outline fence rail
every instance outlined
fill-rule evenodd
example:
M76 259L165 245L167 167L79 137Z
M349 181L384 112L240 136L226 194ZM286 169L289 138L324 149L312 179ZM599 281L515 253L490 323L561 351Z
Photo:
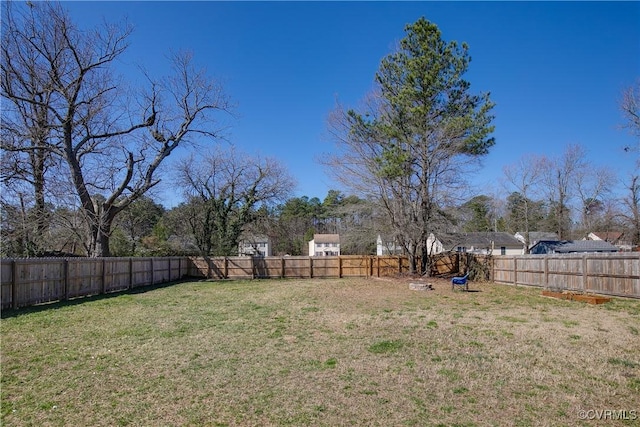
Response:
M632 252L623 253L599 253L502 256L493 258L492 279L497 283L534 286L555 290L564 290L627 297L640 298L640 253Z

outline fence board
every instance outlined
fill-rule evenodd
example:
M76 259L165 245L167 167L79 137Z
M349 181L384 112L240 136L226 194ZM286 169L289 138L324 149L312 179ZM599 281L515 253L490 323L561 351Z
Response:
M371 269L372 257L362 256L340 256L341 266L340 277L367 277L371 275Z
M14 269L16 285L16 294L14 295L16 307L20 307L60 300L64 295L63 262L59 260L45 259L43 262L35 264L27 260L16 260Z
M460 258L459 253L452 253L451 252L447 253L437 254L433 256L431 264L432 273L440 275L447 274L456 274L460 272Z
M154 274L153 271L153 258L132 258L131 265L131 275L132 279L131 286L133 288L142 287L154 284L153 279Z
M253 271L254 277L259 278L279 278L283 276L283 259L278 257L253 257Z
M0 266L0 301L2 301L2 306L5 307L13 307L15 300L13 296L15 292L15 261L10 259L10 262L3 262Z
M312 260L310 257L304 256L284 256L284 277L289 278L307 278L311 277L312 265L311 267Z
M254 277L253 264L253 257L227 257L227 271L226 278L237 279L251 279Z
M131 272L130 270L131 266L130 259L126 258L104 258L104 277L105 281L104 288L105 292L115 292L125 290L131 288Z
M337 256L317 256L312 258L312 273L313 277L330 278L336 278L340 277L340 262L341 258Z
M103 285L102 281L103 273L103 263L101 258L74 258L68 260L68 294L69 298L73 298L100 294L103 290Z
M225 266L225 258L194 257L188 258L189 266L187 275L193 277L200 277L216 279L223 279L226 277Z
M377 261L375 275L378 277L391 276L402 273L402 258L398 256L380 256L375 260Z

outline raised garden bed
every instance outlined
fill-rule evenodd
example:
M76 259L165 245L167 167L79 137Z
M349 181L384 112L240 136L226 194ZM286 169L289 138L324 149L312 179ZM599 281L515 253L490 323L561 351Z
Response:
M559 292L555 291L543 290L542 293L543 296L561 299L568 300L585 302L591 304L602 304L610 301L612 298L598 295L591 295L578 293L567 291Z

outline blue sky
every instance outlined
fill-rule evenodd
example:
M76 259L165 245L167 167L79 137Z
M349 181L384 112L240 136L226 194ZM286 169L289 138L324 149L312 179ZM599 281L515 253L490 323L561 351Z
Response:
M197 62L224 82L227 92L236 105L236 118L229 120L229 140L243 151L279 158L299 183L294 195L324 198L329 189L338 188L317 160L334 146L327 136L326 117L338 102L352 108L372 89L374 76L381 60L404 35L404 27L422 16L438 25L445 39L468 43L472 60L467 76L473 92L490 92L495 104L495 146L471 181L481 191L492 193L491 187L498 189L503 166L529 154L559 156L568 143L584 145L593 164L612 167L622 179L635 169L635 158L621 147L638 143L619 126L624 122L618 105L622 90L640 77L640 2L199 2L64 2L74 20L84 26L98 23L103 17L112 22L126 17L135 27L123 65L143 64L154 73L164 71L169 50L192 50ZM180 199L165 186L164 205L172 206Z

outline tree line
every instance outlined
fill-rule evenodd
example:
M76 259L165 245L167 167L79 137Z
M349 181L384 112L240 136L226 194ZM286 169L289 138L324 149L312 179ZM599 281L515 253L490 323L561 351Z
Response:
M331 113L328 127L336 146L324 163L344 190L330 190L324 199L291 196L296 182L277 159L250 155L229 144L222 145L224 121L233 117L233 105L221 84L203 70L188 51L170 55L171 74L161 77L141 70L141 87L118 77L118 60L127 49L131 26L109 24L88 30L78 27L59 4L47 2L22 5L4 3L1 65L2 125L2 256L43 256L59 254L87 256L123 256L184 254L237 255L239 241L250 235L269 236L276 254L303 255L314 233L340 233L343 254L372 254L378 234L401 245L412 261L429 252L426 241L431 233L458 231L554 231L562 238L582 237L588 231L624 230L636 246L640 241L640 179L637 173L625 179L626 193L621 197L609 191L617 178L612 171L588 164L583 147L569 145L559 159L533 155L506 167L500 194L469 194L469 180L493 145L493 104L488 93L473 93L465 75L470 63L469 46L443 40L437 26L423 18L408 26L396 50L382 59L372 90L357 109L339 106ZM173 188L182 195L182 203L168 210L157 202L154 192L161 179L168 179L166 160L172 153L190 151L172 170ZM624 95L621 106L630 129L638 136L638 90L632 87ZM638 147L625 147L631 153L640 153Z
M280 203L246 211L246 206L240 205L245 211L225 209L233 199L205 200L193 197L169 210L150 197L144 196L131 203L114 221L109 241L111 256L157 256L192 255L237 256L239 240L256 236L268 236L274 255L308 255L307 243L317 233L340 234L342 254L375 254L377 235L398 243L384 209L378 201L345 194L337 190L330 190L322 200L316 197L291 197ZM485 194L474 196L460 204L443 210L442 214L450 219L448 232L479 232L502 231L512 234L539 231L555 231L558 224L557 209L553 202L543 198L532 198L532 194L513 191L505 195ZM48 221L44 236L36 234L39 228L35 207L27 208L2 202L2 257L57 256L66 255L87 256L86 237L82 232L82 211L46 205ZM631 193L621 199L589 199L583 205L577 193L571 193L566 210L565 239L582 239L591 231L607 232L623 231L627 240L638 246L637 237L634 233L632 212L625 210L625 203L632 202ZM243 219L247 221L242 228L236 227ZM229 227L217 228L212 224L225 224Z

